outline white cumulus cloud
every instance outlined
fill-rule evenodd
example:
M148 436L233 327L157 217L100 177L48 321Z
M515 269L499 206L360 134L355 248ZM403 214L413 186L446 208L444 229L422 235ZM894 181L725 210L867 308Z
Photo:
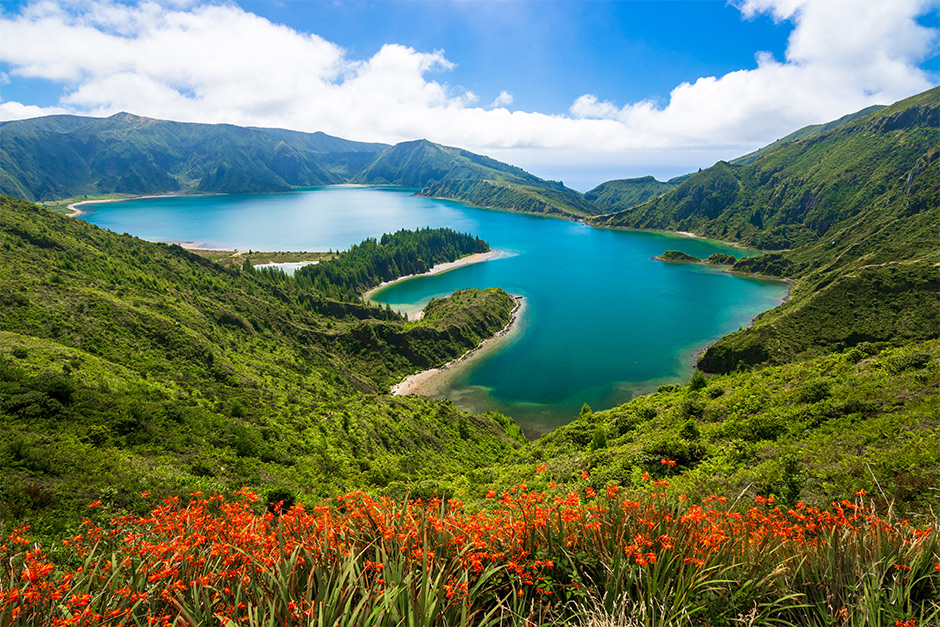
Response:
M491 104L489 108L496 108L505 107L512 104L514 102L514 98L513 94L505 90L503 90Z

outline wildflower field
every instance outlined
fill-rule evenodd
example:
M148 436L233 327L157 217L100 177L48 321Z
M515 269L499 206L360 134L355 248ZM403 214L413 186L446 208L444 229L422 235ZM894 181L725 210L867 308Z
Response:
M0 538L0 625L574 625L687 626L754 625L927 627L940 624L940 552L936 530L878 518L867 511L864 492L824 510L798 505L790 510L777 507L772 497L759 497L747 507L714 496L697 503L663 492L666 481L653 481L650 491L629 493L617 487L556 494L532 491L523 483L499 494L489 493L486 507L474 512L457 500L394 501L355 491L312 508L264 506L256 494L246 489L227 496L167 498L146 515L101 516L99 501L88 506L101 522L84 521L81 532L46 550L30 541L27 528L6 531Z

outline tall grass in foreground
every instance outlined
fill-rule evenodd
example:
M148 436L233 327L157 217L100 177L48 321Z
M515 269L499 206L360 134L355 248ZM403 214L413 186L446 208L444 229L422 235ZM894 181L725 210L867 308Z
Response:
M530 491L524 483L500 495L491 494L490 509L472 514L455 500L396 502L355 492L308 510L298 505L280 513L261 513L257 497L247 489L228 497L193 494L188 502L168 498L146 516L117 516L103 526L86 520L83 530L54 551L56 559L29 541L23 528L0 536L0 626L15 625L473 625L692 626L753 625L927 627L940 624L940 554L936 531L871 516L863 505L863 494L823 511L801 505L784 511L763 497L744 511L731 510L723 498L711 497L696 505L655 491L629 494L615 487L556 495Z

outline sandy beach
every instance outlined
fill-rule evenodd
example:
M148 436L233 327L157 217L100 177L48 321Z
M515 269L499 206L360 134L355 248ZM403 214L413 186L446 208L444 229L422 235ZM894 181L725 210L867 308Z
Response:
M509 255L505 251L495 250L491 250L484 253L477 253L466 256L454 261L435 265L426 273L410 275L404 276L394 280L384 282L378 286L365 292L361 297L363 301L368 301L372 295L392 284L418 277L422 277L439 274L464 266L507 256Z
M525 309L525 299L518 295L511 295L516 303L512 311L510 320L505 327L492 336L483 340L478 346L468 351L458 358L439 367L423 371L407 377L402 381L391 388L391 394L396 395L413 395L424 394L429 388L431 383L442 374L456 366L463 364L474 358L479 356L496 345L503 339L511 334Z

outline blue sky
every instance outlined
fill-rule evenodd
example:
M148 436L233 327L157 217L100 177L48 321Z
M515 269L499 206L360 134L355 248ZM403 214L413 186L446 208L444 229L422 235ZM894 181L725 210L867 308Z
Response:
M542 1L538 2L386 2L301 2L241 1L240 7L279 23L291 24L316 33L346 48L354 56L365 59L377 53L384 43L395 42L423 51L442 50L456 65L446 80L476 92L484 101L491 102L504 90L510 90L515 99L510 108L562 115L580 94L603 91L606 97L626 103L651 98L664 101L677 84L710 75L721 75L738 69L756 67L755 50L768 50L782 57L790 28L766 15L743 21L739 10L721 2L696 0L611 2Z
M719 1L389 0L372 1L270 0L220 1L4 0L0 3L0 121L63 112L103 117L122 110L157 118L319 130L351 139L393 143L419 137L484 153L584 190L606 179L652 174L665 179L747 152L807 124L824 122L875 103L890 103L936 85L940 81L938 1L934 0L760 0Z

